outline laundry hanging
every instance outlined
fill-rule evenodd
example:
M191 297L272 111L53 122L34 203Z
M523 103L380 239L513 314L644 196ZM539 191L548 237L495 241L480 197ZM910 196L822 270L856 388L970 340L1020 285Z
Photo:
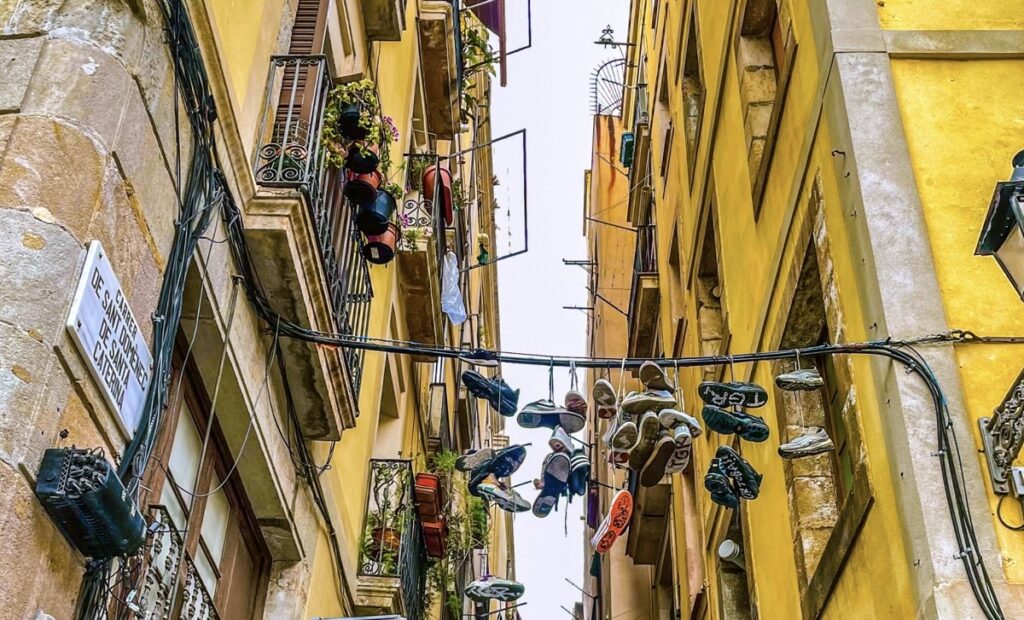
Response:
M455 254L449 250L445 255L442 272L441 309L448 316L453 325L459 325L466 320L467 315L461 292L459 288L459 275L458 260Z

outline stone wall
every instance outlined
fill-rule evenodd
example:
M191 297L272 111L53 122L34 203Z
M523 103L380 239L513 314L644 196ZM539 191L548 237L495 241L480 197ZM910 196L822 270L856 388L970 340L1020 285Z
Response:
M34 479L43 450L55 446L101 447L116 460L127 438L109 410L64 327L89 240L101 240L147 341L176 218L175 85L159 7L150 0L24 0L0 4L0 219L0 393L0 528L8 535L0 550L4 587L0 588L0 618L31 618L40 610L61 619L72 616L85 561L56 530L33 495ZM305 490L295 481L286 447L274 436L258 431L260 452L248 451L247 458L265 459L271 480L243 480L248 493L270 498L288 517L275 525L308 550L302 539L315 535L317 527ZM296 617L301 611L310 573L291 551L273 568L266 612L274 618ZM259 339L232 340L231 373L244 385L252 376L262 380L264 350ZM185 115L180 114L182 143L177 154L186 168L190 153ZM230 259L224 250L206 268L229 273ZM258 415L280 415L275 395ZM213 299L211 321L217 326L224 300ZM240 302L243 324L256 324L250 309ZM251 414L243 408L238 413L244 420ZM281 544L268 544L275 555ZM247 367L256 361L260 371Z

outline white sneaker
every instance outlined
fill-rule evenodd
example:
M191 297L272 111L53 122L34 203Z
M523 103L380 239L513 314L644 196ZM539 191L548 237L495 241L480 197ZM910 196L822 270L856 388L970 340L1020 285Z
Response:
M677 473L683 471L689 463L692 452L692 436L688 425L680 425L672 431L675 444L675 449L665 468L665 473L670 474Z
M554 429L550 439L549 440L549 445L554 452L563 452L568 454L572 454L574 448L572 438L563 427L559 426Z
M600 418L611 418L615 416L616 410L616 397L614 389L610 382L604 379L600 379L595 382L592 392L597 413Z
M834 450L834 445L824 428L818 427L811 432L800 436L789 442L780 446L777 451L782 458L793 459L815 455Z
M690 436L695 437L702 435L702 428L697 419L684 412L679 411L675 409L663 409L658 414L659 420L664 428L671 431L677 427L685 425L689 430Z

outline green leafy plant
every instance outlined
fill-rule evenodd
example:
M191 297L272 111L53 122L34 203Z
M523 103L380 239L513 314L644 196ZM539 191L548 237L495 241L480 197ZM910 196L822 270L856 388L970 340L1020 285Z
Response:
M380 168L386 177L391 165L389 145L398 139L399 133L391 117L382 115L375 84L369 78L357 81L338 85L330 90L325 108L321 133L321 143L325 150L327 164L340 168L344 166L350 148L354 145L365 155L370 152L370 146L379 146ZM366 131L366 137L362 140L351 140L344 135L341 121L343 112L352 105L359 107L358 126Z
M452 181L452 200L454 208L458 210L464 210L467 205L467 197L465 192L463 183L461 179L456 179Z
M466 122L475 115L478 102L475 94L476 82L475 76L480 71L493 76L495 72L496 55L490 46L488 33L484 27L474 20L463 18L461 25L461 33L465 70L463 75L462 94L460 105L460 121Z
M406 183L407 187L410 191L420 191L422 188L422 180L424 172L432 165L432 158L428 157L422 157L412 156L409 161L407 179Z

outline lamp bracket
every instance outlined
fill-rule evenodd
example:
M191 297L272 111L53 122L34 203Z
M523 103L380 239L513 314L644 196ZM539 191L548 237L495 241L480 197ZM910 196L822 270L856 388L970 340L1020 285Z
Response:
M1024 371L1022 371L1002 402L994 411L992 417L980 418L979 423L984 451L994 492L1001 495L1010 494L1012 464L1018 457L1024 443Z

